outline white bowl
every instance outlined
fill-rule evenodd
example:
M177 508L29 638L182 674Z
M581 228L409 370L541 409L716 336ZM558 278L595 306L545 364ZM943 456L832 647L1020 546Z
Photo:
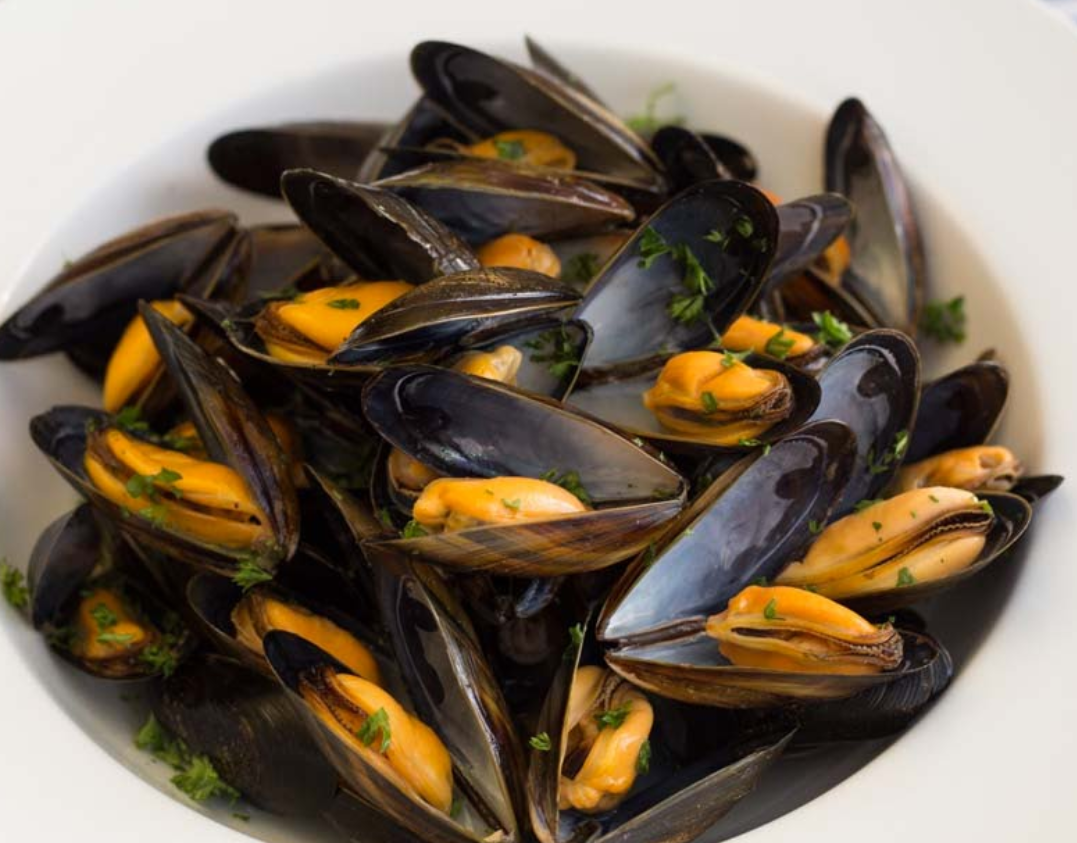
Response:
M848 93L861 96L884 125L912 182L929 250L933 296L968 295L969 340L936 356L940 370L968 361L985 347L996 347L1013 372L1013 398L1003 436L1034 469L1076 474L1074 367L1077 356L1073 255L1077 229L1077 39L1068 27L1024 2L879 3L785 1L651 4L545 2L540 5L416 2L374 14L359 4L316 0L293 6L187 0L171 8L115 2L0 5L0 103L4 104L0 206L0 311L6 316L71 256L149 217L209 205L233 206L247 222L286 217L283 206L239 194L215 182L204 164L204 146L217 132L242 125L318 116L394 118L413 95L405 54L422 37L447 37L519 55L521 26L549 44L623 112L633 111L656 83L676 81L680 109L695 123L743 138L759 156L765 184L789 196L819 189L822 131L831 108ZM744 836L744 841L944 839L1010 841L1048 835L1067 840L1074 816L1077 691L1072 604L1077 590L1072 492L1066 486L1039 510L1024 554L962 595L974 609L938 619L940 635L966 659L956 683L920 723L854 776L803 807ZM14 614L0 611L0 714L5 727L0 766L3 839L110 841L226 841L240 838L176 802L165 771L132 748L139 713L116 690L68 670ZM90 386L61 359L43 359L0 368L1 550L21 567L38 532L72 500L28 441L25 422L52 403L95 400ZM786 769L726 820L724 834L750 828L782 806L801 803L870 759L881 747L866 746ZM258 816L248 825L221 809L212 818L272 840L307 840L308 826Z

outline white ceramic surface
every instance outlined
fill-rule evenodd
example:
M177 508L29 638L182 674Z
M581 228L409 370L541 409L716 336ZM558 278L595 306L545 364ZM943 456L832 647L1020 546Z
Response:
M523 30L550 44L622 111L634 110L654 83L677 81L681 109L699 124L744 138L761 158L766 184L789 196L819 185L822 128L831 107L850 92L862 96L885 126L914 185L928 241L935 295L968 294L971 339L939 358L943 368L968 360L986 345L998 348L1016 376L1005 437L1033 467L1077 476L1077 451L1070 430L1077 406L1072 368L1077 355L1073 255L1077 218L1077 36L1039 7L1017 0L882 3L787 0L651 4L546 2L540 5L412 2L406 7L312 0L299 4L186 0L182 4L0 2L0 314L6 315L68 258L151 215L218 203L238 208L246 221L283 217L281 206L242 196L212 182L200 152L216 131L246 123L316 116L393 117L412 94L405 52L418 38L449 37L517 54ZM979 610L940 621L967 657L956 684L921 723L856 775L798 810L738 839L752 841L872 841L1073 839L1077 696L1071 595L1077 591L1072 490L1065 486L1041 509L1023 561L978 587ZM1 840L223 841L244 839L171 799L164 773L131 748L134 708L58 663L13 614L0 606ZM53 402L94 399L84 381L58 358L0 368L0 552L22 566L35 536L71 499L29 444L24 422ZM729 830L750 826L780 789L801 801L813 788L792 770L732 821ZM303 828L274 824L274 839L301 839ZM158 793L103 751L156 780ZM863 759L854 753L840 761L853 770Z

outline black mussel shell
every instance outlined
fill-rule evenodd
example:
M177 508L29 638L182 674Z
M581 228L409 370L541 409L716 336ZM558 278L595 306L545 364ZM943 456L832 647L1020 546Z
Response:
M536 70L575 90L597 104L602 104L600 97L576 74L561 63L550 51L540 44L528 34L525 38L525 45L532 64Z
M40 292L0 325L0 359L9 360L41 355L58 350L74 350L101 372L122 331L135 315L138 300L165 300L184 290L197 295L208 295L216 280L216 266L237 234L236 217L227 211L206 210L163 219L134 230L100 246L69 265Z
M246 302L263 301L291 289L304 289L340 283L351 273L307 227L301 225L279 224L252 227L249 231L251 238L251 261L246 281Z
M362 277L369 279L398 279L417 285L436 277L474 269L479 265L473 253L457 236L438 221L392 192L362 185L313 170L305 169L287 171L281 178L281 189L289 204L300 218L325 244L330 250Z
M749 185L731 181L709 181L687 189L659 209L607 264L590 286L575 315L591 325L595 335L582 366L584 370L609 368L651 358L661 353L698 348L707 345L749 307L758 294L775 250L778 234L778 218L773 206L759 191ZM671 253L660 253L658 238L668 246L689 250L714 286L705 297L697 320L679 320L670 314L674 298L689 292L684 285L686 266Z
M471 477L522 476L538 478L551 473L575 472L596 509L566 517L477 527L457 532L386 541L385 545L449 565L517 576L552 576L598 569L637 553L682 506L684 483L678 474L628 440L587 417L504 386L446 370L420 366L390 368L371 381L364 391L363 408L370 423L391 445L445 475Z
M472 244L480 244L510 232L524 234L542 239L589 234L632 222L636 212L624 199L602 186L573 173L530 167L492 159L461 158L424 165L378 181L375 186L396 192L439 220Z
M189 663L154 689L151 705L155 717L171 733L183 741L193 753L208 756L223 780L239 790L250 803L274 814L317 816L330 806L337 788L337 776L307 733L286 696L277 683L232 660L217 655L207 655Z
M858 99L847 99L838 107L828 127L825 155L827 189L844 195L856 207L856 217L848 232L852 264L842 283L877 316L880 324L914 334L917 328L925 283L924 251L908 188L888 141L876 121Z
M846 229L854 215L853 207L848 200L836 193L827 193L800 198L777 206L779 233L777 247L767 278L766 289L773 289L792 276L805 270L820 257L823 253Z
M355 178L366 156L375 148L390 127L382 123L317 121L237 130L217 137L208 148L207 155L211 167L222 180L246 190L280 199L280 176L288 169L308 168L344 178Z
M550 132L576 152L581 169L623 177L657 190L663 186L657 163L646 144L617 117L578 90L551 76L533 71L469 48L444 42L429 41L418 44L412 51L411 62L414 75L428 97L437 103L459 123L480 136L488 136L510 129L529 129Z
M509 268L477 270L446 276L424 284L393 301L359 325L330 359L330 363L350 365L374 363L448 348L466 335L480 329L490 329L528 317L552 313L573 305L578 301L578 293L541 273Z
M364 161L355 180L365 184L403 172L426 162L425 157L396 152L390 157L385 151L405 149L420 150L437 141L449 141L465 143L476 141L477 137L460 126L447 115L443 109L427 97L421 96L400 121L386 132Z
M835 507L832 518L839 518L851 512L858 502L876 498L903 462L909 438L916 422L919 397L920 360L916 347L906 335L896 331L880 329L863 333L850 341L827 365L817 377L823 393L812 420L835 419L846 423L856 435L858 451L856 465L840 502Z
M758 164L754 156L748 148L739 142L727 136L708 132L699 132L700 136L708 146L714 155L731 174L733 178L743 181L750 182L755 180L758 173Z
M913 463L948 450L982 444L988 441L996 428L1008 398L1009 376L1003 364L993 361L977 361L924 385L920 397L920 409L915 427L912 432L906 462Z
M679 192L697 183L715 179L728 179L732 176L701 136L682 126L669 125L661 128L651 137L651 146L664 168L673 193Z
M768 454L754 454L729 469L701 494L669 530L631 565L611 591L598 623L598 637L607 641L670 636L702 628L708 616L721 611L732 597L760 578L771 580L813 541L812 525L822 524L839 497L853 467L856 440L851 430L837 421L813 423L775 444Z

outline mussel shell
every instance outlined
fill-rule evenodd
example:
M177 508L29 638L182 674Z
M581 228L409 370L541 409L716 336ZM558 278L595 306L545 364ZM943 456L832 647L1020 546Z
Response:
M246 302L261 301L289 288L302 289L316 279L319 286L341 282L349 272L306 226L290 224L253 226L249 231L252 247L251 262L246 281Z
M314 816L329 808L336 791L338 777L308 735L285 694L275 682L232 660L209 654L186 665L154 689L151 704L154 714L164 727L186 744L193 753L207 755L222 779L238 789L252 804L276 814Z
M661 190L663 186L657 163L646 144L618 118L597 103L561 81L469 48L444 42L428 41L418 44L412 51L411 64L414 75L426 94L463 125L480 136L488 136L510 129L529 129L548 132L556 136L576 153L581 168L631 179L646 187Z
M822 396L812 420L835 419L845 422L857 436L857 461L841 501L834 507L833 519L849 514L860 500L876 498L902 463L900 458L886 459L886 455L896 444L901 433L910 434L915 425L919 395L920 359L916 347L908 337L897 331L879 329L862 333L847 344L827 365L818 376Z
M827 189L844 195L857 209L856 217L848 232L852 263L842 282L878 317L881 324L914 334L918 324L924 285L924 251L906 183L887 140L878 124L858 99L847 99L838 107L828 126L825 155Z
M922 670L913 671L889 683L875 686L846 699L796 705L795 712L799 726L793 745L813 745L838 741L871 740L891 736L903 730L950 685L954 670L953 660L941 642L935 641L933 653ZM918 648L929 646L909 630L903 635L906 648L913 641Z
M330 359L330 364L369 364L448 348L468 334L480 329L490 329L528 317L557 311L577 303L578 293L541 273L509 268L475 270L443 277L423 285L390 303L359 325Z
M277 199L281 197L280 178L287 169L310 168L335 176L355 178L363 161L390 128L385 123L317 121L237 130L217 137L208 147L207 156L210 166L221 179L237 187Z
M687 128L668 124L655 132L650 141L651 146L664 168L672 193L677 193L697 183L715 179L729 179L733 176L720 161L702 137Z
M47 637L58 654L81 671L102 679L125 681L144 680L160 673L153 664L135 659L122 661L110 660L100 663L80 658L65 646L54 643L51 636L64 630L77 606L81 592L91 581L120 586L126 598L135 602L141 615L161 633L171 610L163 603L149 578L114 532L101 523L90 504L82 504L51 523L42 533L31 552L27 573L31 596L30 615L33 626ZM185 658L194 647L194 641L169 619L169 630L178 633L172 649L178 660Z
M660 357L627 376L608 380L589 380L585 371L567 400L570 405L634 436L643 438L672 453L696 454L717 451L746 452L757 445L722 445L708 441L704 436L670 430L661 424L652 411L643 404L643 394L655 384L668 357ZM802 427L813 416L820 401L821 391L816 379L790 363L763 355L751 354L743 362L756 369L778 371L785 376L793 393L793 406L791 414L757 436L760 443L767 444L777 441Z
M579 363L583 358L592 335L589 324L578 320L562 320L555 318L528 319L520 325L510 325L507 329L491 331L482 330L461 339L460 344L464 351L491 351L501 346L508 345L520 351L524 355L513 385L518 389L561 401L572 389L579 374ZM560 374L552 368L560 361L542 359L551 353L551 342L562 338L572 347L576 364L569 366L566 372ZM450 367L461 354L454 354L443 363Z
M406 155L387 156L386 150L401 147L420 149L435 141L447 140L466 143L476 141L477 137L460 126L446 114L442 108L425 96L421 96L398 123L387 131L363 162L355 179L363 185L413 168L424 162L422 158L410 158Z
M815 422L775 444L768 455L754 454L731 468L715 481L647 552L631 564L609 594L596 628L600 640L615 641L662 638L701 629L708 616L724 609L730 598L761 577L770 580L812 542L811 522L824 523L831 508L840 495L854 464L855 436L840 422Z
M1007 401L1009 384L1009 373L1001 363L993 361L976 361L923 386L920 398L920 409L915 427L912 432L906 462L913 463L948 450L983 444L989 440L996 428Z
M542 239L589 234L632 222L636 212L624 199L604 187L572 173L530 167L494 159L474 159L466 157L423 165L376 182L376 187L396 192L442 222L471 244L481 244L511 231Z
M545 48L529 35L525 35L525 45L532 64L536 70L575 90L597 104L602 104L600 97L576 74L566 67Z
M278 680L288 692L289 701L326 758L334 768L347 789L363 795L364 799L419 839L436 843L472 843L482 838L479 834L461 825L448 816L422 801L411 798L343 741L311 711L298 692L299 679L305 671L324 665L333 666L343 672L348 672L323 651L300 637L275 630L264 637L265 652Z
M608 665L627 680L650 692L695 705L707 705L723 708L763 708L787 705L793 702L836 700L849 697L934 669L940 645L928 636L901 630L904 646L903 664L891 671L862 675L806 673L737 666L728 662L719 651L717 641L702 632L672 640L631 645L607 652L605 658Z
M743 797L749 793L765 770L782 753L796 729L772 720L764 734L742 741L732 736L725 746L711 752L706 738L696 732L690 753L695 758L683 767L675 767L638 779L631 795L614 810L598 817L583 817L559 810L558 797L566 717L573 681L579 667L581 648L575 646L563 660L544 701L536 732L548 734L552 748L548 751L531 750L528 777L529 807L533 832L540 842L587 841L591 843L672 843L694 839L723 816ZM681 711L667 704L656 710L655 729L659 730Z
M477 527L461 531L384 542L388 546L452 566L522 576L551 576L595 570L637 553L683 505L684 483L678 474L624 438L586 417L499 384L432 367L411 366L390 368L368 383L362 403L369 422L389 443L444 475L476 477L515 476L539 477L551 470L576 472L598 509L568 517Z
M355 843L368 843L373 840L382 843L415 843L415 837L412 831L394 820L369 802L345 787L340 787L330 806L323 814L324 818L343 839Z
M454 759L454 774L467 782L468 790L496 816L497 824L513 838L519 833L515 808L523 803L523 753L508 708L464 609L438 573L429 566L413 565L405 558L380 556L375 569L378 597L401 672L421 720L435 726Z
M766 286L767 290L773 289L786 279L806 269L820 257L823 253L845 230L853 218L853 207L847 199L837 193L825 193L801 198L778 206L779 232L777 247L767 278Z
M1036 504L1053 492L1065 481L1061 475L1037 475L1021 477L1010 492L1020 496L1031 504Z
M237 232L235 215L211 209L158 220L101 245L69 265L42 290L0 326L0 359L7 360L30 357L86 344L94 354L84 359L98 361L101 370L117 340L136 311L137 301L169 299L182 289L200 295L208 293L215 279L214 266Z
M773 255L778 233L778 217L771 203L752 186L732 181L709 181L690 188L663 205L617 253L594 280L574 316L591 324L595 334L583 364L583 369L603 369L652 357L661 352L704 347L747 309L759 291ZM640 243L652 228L670 244L689 247L716 286L705 302L706 317L688 325L671 318L668 304L673 296L684 293L682 266L669 255L660 257L647 269L640 267ZM716 229L727 233L739 217L747 218L752 226L751 239L732 236L726 247L705 238Z
M151 308L142 303L140 310L166 369L176 385L189 417L196 428L210 459L229 466L245 480L253 496L268 519L276 545L266 557L269 564L291 557L297 547L299 535L299 505L291 474L291 466L273 430L232 372L218 359L212 358L190 340L181 330Z
M839 600L862 614L880 614L911 605L947 590L981 571L1012 548L1028 529L1032 518L1032 510L1030 502L1018 495L1004 492L977 492L977 497L988 502L994 511L995 519L987 535L985 546L973 564L945 578L926 581L918 581L908 586L899 586L860 597L849 597Z
M281 178L281 191L296 214L323 242L330 250L362 277L373 280L399 279L414 284L420 284L433 278L478 268L479 264L471 250L448 228L396 194L309 169L287 171Z
M27 571L27 577L32 599L30 607L31 621L34 627L39 630L60 624L64 613L70 606L83 584L93 573L103 559L102 534L93 509L87 504L83 504L54 520L42 533L31 551Z
M881 327L879 319L843 287L832 285L810 268L801 273L785 277L776 291L763 301L769 310L764 316L772 321L783 322L812 322L814 313L829 311L837 318L850 325L869 329Z
M738 141L728 136L710 132L701 131L699 134L715 156L731 174L733 178L748 182L755 181L759 169L757 161L752 152L744 145Z

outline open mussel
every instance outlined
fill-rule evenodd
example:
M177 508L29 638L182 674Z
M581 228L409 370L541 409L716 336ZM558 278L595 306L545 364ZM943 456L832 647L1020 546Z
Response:
M169 321L145 305L140 310L208 456L203 460L149 436L144 430L124 429L113 416L81 407L58 407L31 420L31 436L65 479L112 519L122 532L158 551L232 575L244 564L269 571L293 553L298 539L298 508L290 466L271 427L227 368L207 355Z
M777 578L778 583L809 588L816 593L877 612L904 606L949 587L975 573L1007 551L1023 534L1032 518L1029 504L1017 496L1004 493L973 493L965 490L942 487L923 487L866 505L827 526L801 559L789 565Z
M545 577L600 569L634 554L651 540L682 505L685 484L679 475L633 443L586 417L500 385L432 367L412 366L389 369L368 384L363 396L366 418L385 439L411 457L446 476L426 486L413 511L414 522L401 538L386 540L385 545L465 570Z
M138 300L165 301L184 291L199 295L211 295L220 275L220 264L238 234L235 216L225 211L207 210L166 218L136 229L102 245L68 265L45 288L0 325L0 359L13 360L64 350L91 372L101 375L118 339L135 314Z
M150 703L157 722L195 754L207 757L222 779L241 792L251 804L278 815L315 816L329 809L337 792L337 775L313 742L278 684L233 660L217 655L207 655L194 659L154 689Z
M528 788L532 829L542 843L576 840L646 843L693 839L727 813L747 793L787 744L795 727L775 717L756 733L731 736L714 723L696 716L699 710L649 696L607 669L591 663L582 625L578 630L580 641L570 645L543 705L531 746Z
M503 131L524 129L550 133L562 141L576 154L581 169L616 176L638 183L642 188L660 191L664 186L657 162L648 146L618 118L580 91L549 75L536 72L466 47L443 42L422 42L413 49L411 60L413 73L427 96L460 124L481 137L487 137Z
M32 595L31 619L56 651L85 672L101 678L131 680L171 674L190 650L192 643L178 616L164 605L152 589L148 578L110 527L100 522L92 508L84 504L53 522L39 538L31 554L28 575Z

